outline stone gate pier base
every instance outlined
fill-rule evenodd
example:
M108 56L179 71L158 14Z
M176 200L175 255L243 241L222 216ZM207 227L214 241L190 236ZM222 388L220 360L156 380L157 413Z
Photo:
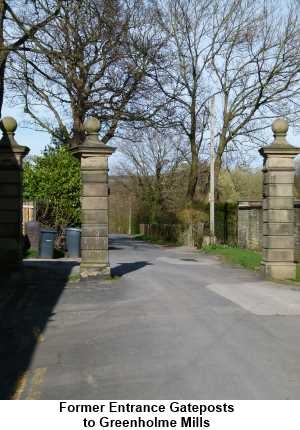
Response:
M300 153L300 148L294 147L287 142L286 137L288 129L288 122L281 118L274 121L272 125L272 129L274 134L274 142L270 145L264 147L260 149L260 154L264 157L263 174L264 181L263 186L263 253L262 270L265 276L276 279L286 280L295 278L296 272L296 265L294 261L294 250L295 246L294 231L294 159L296 155Z
M99 140L98 135L100 128L100 122L95 118L90 118L84 123L86 137L83 143L72 148L73 154L80 158L81 166L81 178L82 182L81 195L81 220L82 224L81 245L81 258L80 273L82 277L95 276L110 276L110 269L108 251L108 212L109 208L108 175L108 157L113 153L115 149L104 144Z
M22 260L22 161L25 155L29 152L29 148L17 144L14 137L15 131L17 127L17 123L15 119L11 117L4 117L0 123L3 134L0 144L0 272L8 272L17 269Z

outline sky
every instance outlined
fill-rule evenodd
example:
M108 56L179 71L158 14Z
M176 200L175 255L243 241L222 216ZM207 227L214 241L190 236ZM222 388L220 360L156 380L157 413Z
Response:
M29 147L30 149L29 155L32 156L41 154L44 148L51 142L51 138L49 134L45 131L34 129L29 126L26 122L26 116L20 107L14 108L9 107L5 105L4 106L2 111L4 116L12 116L17 120L18 126L15 134L15 138L18 144ZM117 149L112 155L109 160L109 168L114 169L118 166L121 156L120 152Z
M4 105L3 110L3 116L12 116L17 120L18 124L15 136L17 142L21 145L29 147L30 151L29 155L39 155L48 144L50 143L51 139L50 135L46 132L31 128L26 121L26 116L21 108L19 107L14 108ZM300 132L290 126L287 138L289 143L295 146L300 146ZM116 171L122 158L120 153L116 148L116 150L109 159L109 169L112 171ZM257 153L257 157L254 161L252 167L258 167L262 166L262 157ZM271 128L265 145L272 143L273 138ZM298 156L298 169L300 174L300 156Z

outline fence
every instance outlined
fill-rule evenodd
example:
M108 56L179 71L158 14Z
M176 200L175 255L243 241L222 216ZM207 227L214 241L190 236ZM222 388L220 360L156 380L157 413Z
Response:
M34 202L29 201L25 201L23 202L22 217L22 223L23 233L25 230L25 226L27 222L34 220L36 220L36 206Z
M218 242L222 244L236 245L238 236L238 212L236 203L217 203L215 206L215 234ZM210 233L206 229L206 234Z
M196 246L200 247L202 245L203 237L209 235L209 222L205 223L199 223L191 225L173 224L140 224L140 233L155 240L160 240L180 243L187 246ZM234 203L217 203L215 206L215 233L218 243L236 245L238 241L238 216L237 205ZM201 209L207 213L209 212L209 206L207 205Z
M173 243L178 243L187 246L201 246L203 237L203 231L204 223L199 223L195 225L184 226L180 224L140 224L139 228L141 234L152 239L152 240L163 241Z

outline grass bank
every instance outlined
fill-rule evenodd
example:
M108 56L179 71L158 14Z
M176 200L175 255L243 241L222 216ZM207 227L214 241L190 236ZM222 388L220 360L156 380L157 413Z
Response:
M236 264L241 266L247 269L254 270L258 270L261 262L262 257L261 253L254 251L242 248L232 247L225 245L215 245L213 246L207 246L202 248L202 252L209 254L213 254L223 256L224 260L232 264Z
M201 251L208 254L221 255L223 259L229 263L239 265L247 269L256 271L259 270L262 258L262 254L259 252L242 248L233 247L225 245L216 245L212 246L208 246L204 247ZM300 263L296 267L296 278L292 281L300 283Z

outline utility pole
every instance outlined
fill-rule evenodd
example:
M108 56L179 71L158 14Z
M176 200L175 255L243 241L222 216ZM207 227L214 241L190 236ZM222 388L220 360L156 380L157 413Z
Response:
M129 201L129 208L128 225L128 234L131 235L132 233L132 199L130 194Z
M210 102L210 194L209 198L210 204L210 243L211 245L215 244L215 188L214 161L215 157L214 150L215 126L215 96L212 96Z

